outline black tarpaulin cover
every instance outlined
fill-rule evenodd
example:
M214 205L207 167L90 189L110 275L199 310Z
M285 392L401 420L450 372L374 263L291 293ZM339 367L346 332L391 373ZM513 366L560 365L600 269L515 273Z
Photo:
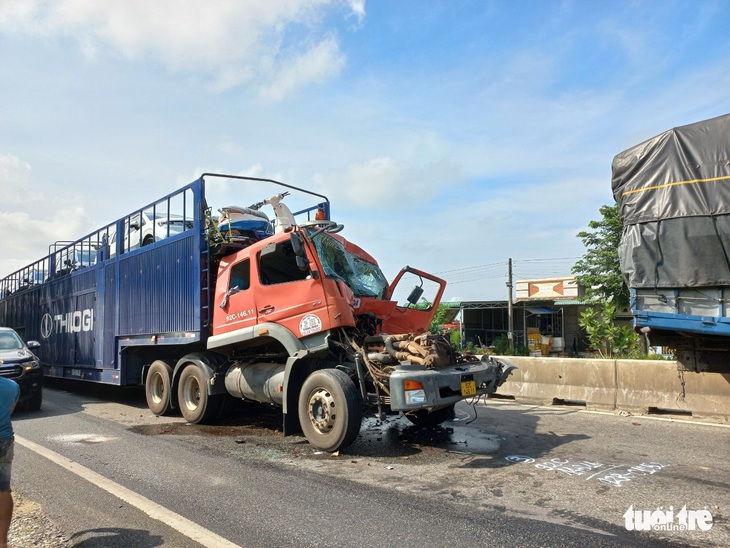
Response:
M619 253L622 270L628 286L632 288L730 285L730 264L727 257L730 252L730 114L670 130L618 154L614 159L612 167L612 187L624 228Z

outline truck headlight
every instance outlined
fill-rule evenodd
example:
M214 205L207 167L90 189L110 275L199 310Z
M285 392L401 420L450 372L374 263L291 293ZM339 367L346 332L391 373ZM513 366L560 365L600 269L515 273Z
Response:
M422 404L426 402L426 398L425 391L422 384L420 382L411 380L404 380L404 387L405 401L406 405L411 405Z

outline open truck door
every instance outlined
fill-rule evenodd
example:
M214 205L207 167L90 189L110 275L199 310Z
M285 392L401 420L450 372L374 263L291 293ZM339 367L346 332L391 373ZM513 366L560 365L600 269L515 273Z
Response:
M386 294L386 300L392 300L400 289L406 288L411 276L404 278L407 273L416 277L417 282L407 294L406 304L397 304L389 318L383 322L383 332L390 333L406 333L427 331L435 315L446 287L446 282L442 279L422 271L406 266L398 274L390 285ZM424 300L429 303L427 307L423 308L418 305Z

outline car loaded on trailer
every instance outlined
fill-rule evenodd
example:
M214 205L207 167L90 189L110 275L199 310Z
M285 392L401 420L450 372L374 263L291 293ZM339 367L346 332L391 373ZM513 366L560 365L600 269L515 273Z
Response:
M200 179L68 245L50 247L50 255L0 280L0 324L19 327L45 343L40 347L40 359L48 376L122 385L144 384L149 407L157 416L179 411L191 423L207 423L228 413L236 399L273 404L282 408L284 435L302 432L314 447L333 452L355 441L364 413L386 414L403 412L415 424L434 425L452 418L457 401L493 393L515 368L503 359L462 355L443 336L427 333L446 285L442 279L407 266L389 284L373 256L341 235L344 226L330 220L330 202L325 196L276 181L206 173ZM221 206L215 215L206 198L206 185L219 181L276 185L287 190L250 206ZM294 214L284 202L291 190L317 201ZM396 301L398 283L418 280L403 304ZM141 242L142 218L155 223L154 238ZM420 305L425 288L434 292L427 309ZM94 257L90 264L58 259L77 256ZM272 208L273 223L263 210Z

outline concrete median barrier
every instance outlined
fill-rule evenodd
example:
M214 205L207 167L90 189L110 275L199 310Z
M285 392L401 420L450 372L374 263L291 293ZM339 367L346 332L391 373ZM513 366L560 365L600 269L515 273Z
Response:
M498 395L514 397L518 401L548 405L555 404L584 404L587 408L647 413L670 413L691 414L695 416L716 416L730 418L730 373L700 373L679 371L676 362L664 361L517 357L505 357L518 367L498 391Z
M730 416L730 374L716 373L678 371L677 362L632 360L617 360L617 408L622 410L648 412L655 411L659 412L678 411L700 416Z
M583 403L590 408L614 410L616 399L616 373L614 360L590 359L511 357L506 358L519 367L497 392L502 395L510 395L521 401L551 404L556 400L575 403Z

